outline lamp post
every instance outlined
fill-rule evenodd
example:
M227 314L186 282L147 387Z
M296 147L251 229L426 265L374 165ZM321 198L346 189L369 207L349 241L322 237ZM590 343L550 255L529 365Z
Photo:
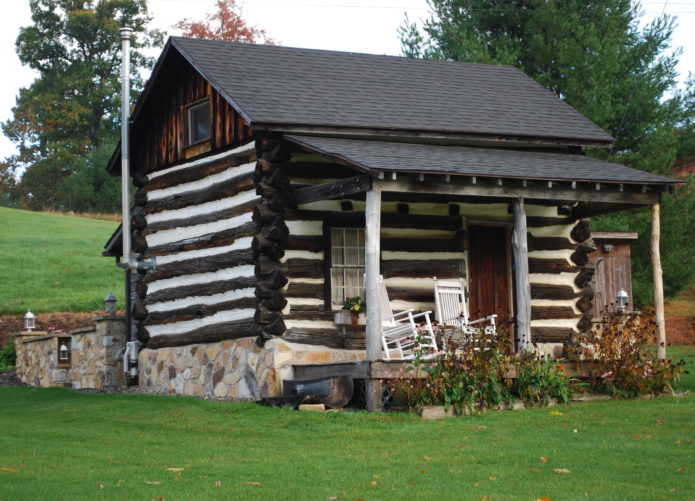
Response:
M105 299L105 311L108 316L116 315L117 309L117 300L114 294L110 293Z
M625 313L627 309L629 296L625 290L622 287L616 294L616 306L617 310L621 313Z
M28 310L26 314L24 316L24 327L26 331L32 331L36 326L35 320L35 316L32 312Z

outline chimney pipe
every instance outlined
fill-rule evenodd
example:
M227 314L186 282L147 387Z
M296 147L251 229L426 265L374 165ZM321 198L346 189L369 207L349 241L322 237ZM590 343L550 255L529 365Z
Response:
M130 158L129 137L130 102L130 44L132 32L131 27L122 27L120 30L122 45L121 88L121 108L122 114L121 137L121 169L122 191L122 227L123 263L126 268L133 269L131 253L130 197L129 191L130 177L130 169L129 162Z

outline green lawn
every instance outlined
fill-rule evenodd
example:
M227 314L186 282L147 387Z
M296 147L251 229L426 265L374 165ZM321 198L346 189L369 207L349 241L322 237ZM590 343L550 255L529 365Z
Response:
M691 395L643 400L579 403L544 409L492 413L475 417L425 421L406 413L368 414L363 412L307 413L178 397L84 394L62 389L0 388L0 499L164 499L169 500L247 499L348 500L444 499L531 500L543 497L559 500L589 499L610 500L692 499L695 486L695 398ZM695 373L695 348L676 348L671 354L687 357L688 368ZM684 376L682 389L695 390L695 374Z
M34 312L91 311L102 309L104 297L111 291L119 297L119 304L123 304L123 271L117 268L113 258L102 257L103 246L119 224L114 222L92 219L10 209L0 207L0 314L18 314L30 309Z

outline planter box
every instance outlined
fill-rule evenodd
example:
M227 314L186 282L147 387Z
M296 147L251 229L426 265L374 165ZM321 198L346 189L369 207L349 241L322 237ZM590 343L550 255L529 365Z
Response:
M340 310L335 312L334 321L336 325L347 326L353 326L353 315L348 311L344 310ZM358 325L362 326L366 326L366 314L362 313L358 315Z

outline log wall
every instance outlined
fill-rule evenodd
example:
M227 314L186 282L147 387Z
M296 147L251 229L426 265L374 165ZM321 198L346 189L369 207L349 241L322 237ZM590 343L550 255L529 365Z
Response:
M497 201L488 203L483 199L476 203L430 203L419 198L416 202L408 201L407 195L385 194L382 206L381 267L394 311L406 309L434 310L432 277L448 278L467 277L467 226L472 223L513 225L512 216L508 204ZM329 298L330 290L324 279L329 273L327 233L330 227L355 226L364 227L364 197L353 197L307 203L285 212L284 216L289 233L280 262L288 283L283 289L287 304L283 311L287 330L283 338L290 341L351 349L364 349L364 331L336 326ZM586 255L595 248L588 234L588 221L573 220L561 215L556 207L528 202L528 215L530 276L532 299L531 325L533 342L542 344L572 341L590 327L590 315L593 293L587 282L594 273ZM342 166L314 159L293 160L285 166L292 173L291 182L293 188L332 181L349 175ZM300 168L303 161L308 168Z
M256 158L254 143L250 142L234 149L151 173L136 197L140 206L137 212L140 216L134 240L145 258L156 258L157 267L140 276L136 289L137 295L133 313L141 322L139 337L150 348L209 342L257 335L257 328L253 318L257 303L255 295L256 279L254 273L255 260L251 248L256 229L251 215L260 198L256 193L253 180Z

